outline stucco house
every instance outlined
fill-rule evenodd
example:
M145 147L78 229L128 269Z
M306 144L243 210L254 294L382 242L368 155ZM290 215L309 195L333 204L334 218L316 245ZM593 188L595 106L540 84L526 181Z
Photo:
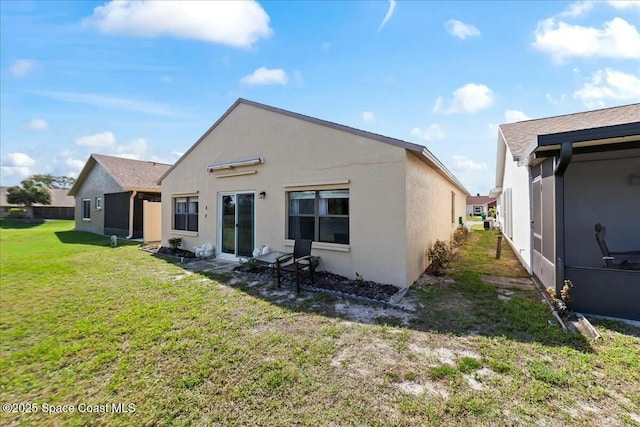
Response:
M605 268L602 252L595 238L595 224L602 224L607 228L606 242L611 251L640 251L640 103L624 106L500 125L498 134L496 184L490 195L497 197L499 218L505 237L519 256L522 263L541 286L555 288L558 293L567 279L575 285L571 292L574 309L588 313L640 319L640 271Z
M425 147L239 98L162 177L162 239L165 244L170 237L183 237L183 247L190 250L205 243L213 243L219 257L236 260L243 257L250 257L254 249L267 246L273 250L291 251L296 238L314 240L312 253L321 259L319 268L353 278L358 271L365 279L405 287L412 284L427 267L426 251L438 239L450 239L465 211L466 189Z
M37 203L32 206L34 218L53 219L74 219L75 201L73 197L67 195L68 189L49 189L51 196L51 205L44 205ZM7 192L8 186L2 186L0 189L0 218L8 216L10 208L18 208L21 206L14 204L7 203Z
M496 199L492 197L488 196L481 196L478 192L476 196L468 196L466 199L466 214L469 216L478 216L483 213L488 214L489 208L496 206Z
M114 235L125 238L142 238L146 241L160 241L160 206L161 194L158 178L169 169L170 165L156 162L142 161L97 154L91 154L73 186L69 191L69 195L75 197L76 202L75 217L75 229L105 235Z

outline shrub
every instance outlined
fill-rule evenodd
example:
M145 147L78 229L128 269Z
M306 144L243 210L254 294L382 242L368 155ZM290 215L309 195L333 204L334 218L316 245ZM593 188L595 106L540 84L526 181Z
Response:
M445 241L436 240L432 248L427 251L427 257L431 263L429 267L430 272L436 276L440 275L444 275L443 269L447 262L449 258L450 250L448 245Z
M27 212L25 208L10 208L8 212L8 217L11 218L27 218Z
M459 226L454 233L453 238L454 247L455 246L459 246L463 243L467 236L469 232L467 228L463 226Z
M168 244L169 242L170 247L174 252L178 250L178 248L182 245L183 239L178 237L174 237L176 238L172 238L168 239Z

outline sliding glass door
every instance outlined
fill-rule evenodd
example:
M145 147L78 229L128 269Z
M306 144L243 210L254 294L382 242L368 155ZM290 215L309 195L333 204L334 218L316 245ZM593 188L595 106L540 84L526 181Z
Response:
M255 244L255 193L225 193L219 195L219 213L218 232L219 238L220 256L228 258L251 257Z

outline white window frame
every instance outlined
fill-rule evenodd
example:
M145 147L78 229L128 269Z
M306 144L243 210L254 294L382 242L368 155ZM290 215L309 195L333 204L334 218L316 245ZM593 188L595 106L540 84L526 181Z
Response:
M99 211L100 210L102 209L102 198L100 197L96 197L95 200L95 210Z
M83 200L82 198L81 211L81 216L83 221L91 221L91 199L89 198L84 198ZM85 203L87 203L87 206L85 210L85 207Z

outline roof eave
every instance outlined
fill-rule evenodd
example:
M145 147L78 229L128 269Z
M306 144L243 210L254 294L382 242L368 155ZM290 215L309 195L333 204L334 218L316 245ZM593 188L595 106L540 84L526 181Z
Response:
M421 148L421 150L410 149L408 148L406 149L416 154L420 158L427 164L433 168L438 172L446 179L451 183L460 189L467 196L472 196L469 192L464 186L426 147L424 147L417 145L416 146Z

